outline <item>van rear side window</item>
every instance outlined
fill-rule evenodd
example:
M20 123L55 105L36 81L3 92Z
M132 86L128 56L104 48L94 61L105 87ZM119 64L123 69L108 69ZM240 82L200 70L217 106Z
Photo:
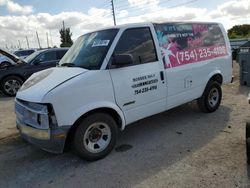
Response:
M154 24L155 29L157 34L158 41L161 49L162 58L165 66L165 68L171 68L191 63L195 63L200 62L214 58L223 56L227 55L227 51L225 41L221 30L218 24L208 23L168 23L166 24Z

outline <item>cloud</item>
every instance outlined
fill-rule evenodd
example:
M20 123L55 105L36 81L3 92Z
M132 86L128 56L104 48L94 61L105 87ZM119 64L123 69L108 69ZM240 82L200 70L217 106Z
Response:
M6 6L7 10L11 13L25 14L29 14L33 12L33 7L29 5L27 5L21 6L21 5L10 0L0 0L0 6Z
M7 4L7 0L0 0L0 6L6 5Z
M31 6L22 6L17 3L15 3L11 1L7 1L7 10L12 13L15 13L28 14L33 12L33 7Z
M207 9L197 8L192 8L181 6L183 7L173 8L164 8L156 7L157 11L153 11L137 16L128 17L119 20L119 23L125 23L144 22L158 22L177 21L182 21L193 20L201 17L205 14L206 10ZM163 14L166 13L168 14Z
M104 16L110 15L111 11L110 9L102 9L93 7L89 9L88 14L91 16L103 17Z
M239 0L237 1L235 0L224 3L223 5L219 6L219 10L225 15L228 15L234 17L239 17L247 15L245 14L249 15L250 13L250 1L248 0Z
M70 27L72 34L73 41L74 40L81 35L92 30L109 26L113 25L112 17L103 17L108 10L99 9L95 8L90 10L87 14L79 12L64 12L57 14L53 15L48 13L40 13L33 15L11 16L0 16L0 26L1 34L0 43L0 47L5 47L5 43L9 46L16 44L17 45L19 39L21 43L21 47L27 48L26 41L26 36L27 36L31 47L37 48L38 46L36 35L37 30L41 43L42 47L47 47L46 31L51 33L53 44L59 46L60 42L60 36L59 31L62 27L62 22L64 21L66 27ZM52 44L49 45L52 46Z
M217 10L214 10L209 13L209 17L212 19L214 19L218 18L223 17L223 16L222 12Z
M0 16L0 28L1 34L0 43L0 47L5 45L18 44L19 39L23 48L26 48L26 35L28 37L31 47L38 47L36 36L36 31L38 32L42 47L47 47L46 36L46 32L51 32L53 44L59 46L60 40L59 30L62 26L62 22L65 22L66 27L70 27L73 40L85 33L94 30L109 26L113 26L113 19L111 15L110 9L103 9L92 7L86 12L62 12L58 14L41 13L16 16ZM130 6L136 7L131 9L116 11L117 24L121 24L141 22L157 22L180 21L206 21L219 22L223 23L224 27L228 29L234 25L246 23L250 20L250 0L231 0L220 5L214 10L210 11L205 8L197 8L184 6L173 8L165 8L159 5L159 1L147 0L143 0L137 1L133 0L129 0ZM11 0L0 0L0 5L5 6ZM154 4L154 8L145 11L145 7L149 7L148 3Z
M139 0L141 1L135 0L128 0L129 3L131 7L133 7L146 8L146 6L150 5L152 7L158 6L158 5L160 1L161 0Z
M127 16L129 14L127 10L123 10L119 11L119 12L116 17L119 18L123 18Z
M250 1L248 0L231 0L217 7L217 9L213 11L209 14L210 17L214 19L216 18L223 17L229 17L232 19L236 19L238 18L250 16Z
M212 21L217 21L222 23L226 29L228 29L235 25L245 24L248 23L249 25L250 15L250 1L248 0L230 0L220 5L214 10L208 13L205 19L205 20Z
M48 29L51 30L60 28L62 25L63 20L66 24L67 22L67 27L73 27L76 25L81 23L81 22L85 17L86 16L78 12L63 12L61 13L56 15L52 15L47 13L40 13L36 15L36 18L37 22L41 23L41 24L43 27Z

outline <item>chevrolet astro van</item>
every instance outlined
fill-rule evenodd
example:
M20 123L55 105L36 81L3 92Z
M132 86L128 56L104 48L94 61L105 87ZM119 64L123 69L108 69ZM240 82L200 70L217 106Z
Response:
M61 60L58 67L47 69L34 74L26 81L17 93L15 101L16 123L21 135L24 139L45 150L56 153L63 152L66 144L70 144L77 154L86 160L98 160L109 154L115 145L118 129L122 130L131 123L146 117L165 111L193 100L197 100L198 105L203 112L211 113L219 108L222 97L221 84L230 83L232 76L232 62L231 51L227 35L222 25L218 23L184 22L173 22L171 23L151 23L131 24L107 28L91 32L80 36Z

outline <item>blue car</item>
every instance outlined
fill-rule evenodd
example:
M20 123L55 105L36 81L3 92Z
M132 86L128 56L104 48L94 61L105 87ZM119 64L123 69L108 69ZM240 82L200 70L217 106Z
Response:
M0 88L3 93L8 96L15 96L18 90L22 85L25 81L27 79L34 73L48 68L55 67L56 65L64 55L67 52L68 48L55 48L51 49L48 49L37 51L33 53L25 59L25 61L21 59L16 59L18 63L12 66L8 66L1 69L0 70Z

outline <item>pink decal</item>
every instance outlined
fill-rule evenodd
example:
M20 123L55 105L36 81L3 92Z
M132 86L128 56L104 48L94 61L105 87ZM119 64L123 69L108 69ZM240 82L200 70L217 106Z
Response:
M186 64L195 63L202 61L204 61L218 57L221 57L227 55L226 45L221 45L219 46L202 47L198 48L190 49L177 51L173 56L169 57L171 66L169 66L165 64L165 68L177 67L178 66Z
M203 44L203 40L202 39L198 37L194 39L192 37L188 37L187 42L188 40L188 47L193 47L202 46Z
M227 55L227 50L222 32L217 24L204 24L200 23L188 24L176 24L168 24L156 25L157 32L157 36L160 45L162 57L163 62L166 69L176 67L187 64L200 62L219 57Z
M208 25L202 24L193 24L193 30L194 34L207 32L208 30Z

